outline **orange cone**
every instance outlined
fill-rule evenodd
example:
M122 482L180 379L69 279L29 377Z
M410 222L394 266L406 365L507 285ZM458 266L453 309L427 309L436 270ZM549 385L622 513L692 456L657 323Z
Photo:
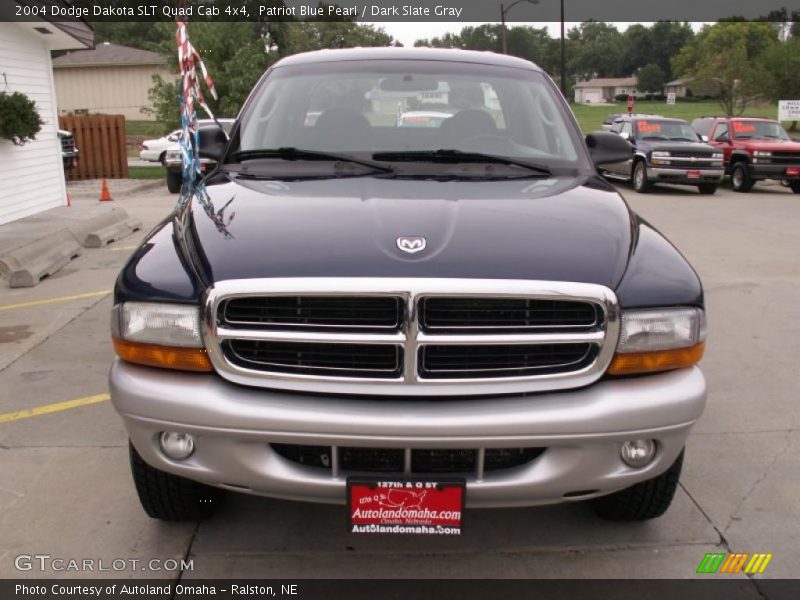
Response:
M101 194L99 200L99 201L103 202L112 201L113 199L110 194L108 186L107 179L103 177L102 182Z

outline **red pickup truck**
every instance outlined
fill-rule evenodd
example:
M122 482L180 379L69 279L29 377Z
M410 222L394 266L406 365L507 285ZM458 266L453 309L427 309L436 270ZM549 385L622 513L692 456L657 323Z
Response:
M713 146L723 151L726 173L730 175L733 189L740 192L749 192L757 181L768 179L780 180L791 188L794 193L800 193L800 142L793 141L779 122L763 118L723 117L704 117L693 120L692 126L696 132L702 136Z

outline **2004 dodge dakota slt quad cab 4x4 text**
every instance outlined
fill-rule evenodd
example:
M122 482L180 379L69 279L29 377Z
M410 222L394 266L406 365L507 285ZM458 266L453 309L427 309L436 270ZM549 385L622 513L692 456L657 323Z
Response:
M687 436L704 409L707 388L698 367L706 337L702 286L691 265L661 234L629 209L622 197L598 175L596 166L629 160L632 146L615 133L601 132L583 138L566 102L546 74L528 61L489 53L449 50L383 48L324 51L287 57L269 69L251 94L228 137L218 127L200 131L199 154L219 164L206 180L208 197L183 204L149 235L121 271L115 287L112 332L117 358L110 373L111 397L129 432L132 471L141 502L150 516L173 521L210 516L224 490L295 500L349 505L351 532L459 533L463 507L510 507L590 500L600 516L620 520L653 519L668 509L678 483ZM423 108L453 114L435 127L399 127L397 114Z

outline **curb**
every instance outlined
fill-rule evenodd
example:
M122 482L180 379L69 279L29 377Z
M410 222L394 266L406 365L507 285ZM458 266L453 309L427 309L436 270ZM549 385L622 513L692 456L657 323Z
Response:
M70 227L66 227L35 241L27 243L17 247L0 257L0 277L8 279L10 288L29 287L36 286L44 278L55 273L82 253L81 246L88 248L99 248L129 235L142 228L142 221L129 218L126 211L120 208L113 207L106 213L98 215Z
M73 259L82 254L81 246L70 232L62 230L44 238L17 248L4 256L0 257L0 274L8 275L10 288L32 287L38 284L43 278L53 274L69 263Z

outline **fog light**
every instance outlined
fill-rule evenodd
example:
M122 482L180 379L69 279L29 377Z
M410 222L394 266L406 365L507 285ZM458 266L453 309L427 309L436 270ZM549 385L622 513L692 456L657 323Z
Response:
M623 461L628 465L635 468L640 468L645 466L651 462L655 455L656 449L656 445L655 440L645 439L633 440L623 443L621 450L621 456Z
M159 438L159 442L161 449L166 456L174 460L184 460L191 456L195 448L194 440L191 434L176 432L162 432Z

